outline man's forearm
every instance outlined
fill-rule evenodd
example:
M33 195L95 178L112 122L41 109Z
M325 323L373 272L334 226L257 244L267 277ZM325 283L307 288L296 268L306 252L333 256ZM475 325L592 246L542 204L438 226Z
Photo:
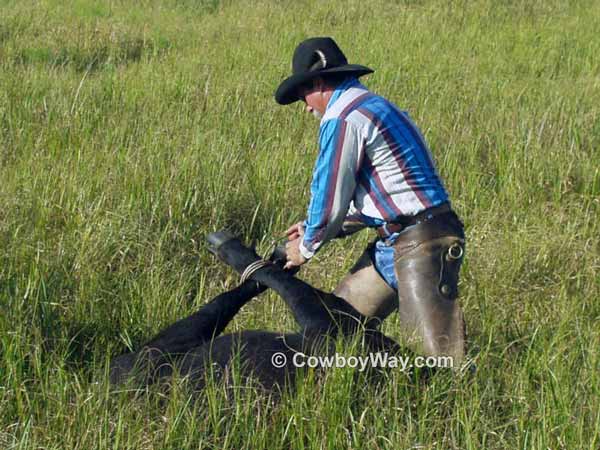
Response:
M348 236L357 232L367 227L366 223L353 219L348 219L343 222L342 226L338 232L334 239L341 238Z

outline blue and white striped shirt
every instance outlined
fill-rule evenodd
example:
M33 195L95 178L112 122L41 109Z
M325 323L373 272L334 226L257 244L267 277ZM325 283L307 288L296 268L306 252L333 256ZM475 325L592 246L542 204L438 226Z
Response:
M429 150L422 135L407 113L382 97L372 93L355 78L350 78L337 87L329 101L320 125L319 138L319 154L315 165L311 187L311 199L305 224L305 235L299 249L305 258L311 258L321 245L337 235L345 220L358 220L367 226L376 227L395 220L402 216L410 216L448 201L448 195L437 172Z

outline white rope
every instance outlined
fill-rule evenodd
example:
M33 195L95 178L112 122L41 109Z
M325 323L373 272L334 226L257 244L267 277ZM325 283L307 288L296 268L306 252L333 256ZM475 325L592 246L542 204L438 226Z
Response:
M260 259L250 264L249 264L243 272L240 278L240 283L243 283L249 279L254 273L262 268L272 264L270 261Z

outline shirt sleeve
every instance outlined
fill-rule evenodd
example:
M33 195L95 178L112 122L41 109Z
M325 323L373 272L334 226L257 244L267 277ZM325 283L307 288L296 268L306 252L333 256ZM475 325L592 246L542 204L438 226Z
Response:
M367 225L364 221L361 214L356 210L352 201L351 202L347 214L343 221L340 229L335 237L336 239L345 237L355 233L367 227Z
M336 118L325 122L320 126L319 147L319 153L313 173L313 179L311 185L311 198L305 223L305 232L303 240L299 248L303 256L308 259L326 242L334 237L339 233L349 208L356 186L356 178L363 145L362 137L354 125L343 119Z

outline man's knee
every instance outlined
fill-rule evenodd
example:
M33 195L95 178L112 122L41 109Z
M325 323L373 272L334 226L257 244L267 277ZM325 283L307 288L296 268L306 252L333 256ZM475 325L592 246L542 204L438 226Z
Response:
M396 291L387 284L375 269L372 262L368 251L365 251L351 270L349 274L339 283L334 292L335 295L342 298L349 303L359 312L365 316L371 318L375 318L382 321L398 308L398 297Z

